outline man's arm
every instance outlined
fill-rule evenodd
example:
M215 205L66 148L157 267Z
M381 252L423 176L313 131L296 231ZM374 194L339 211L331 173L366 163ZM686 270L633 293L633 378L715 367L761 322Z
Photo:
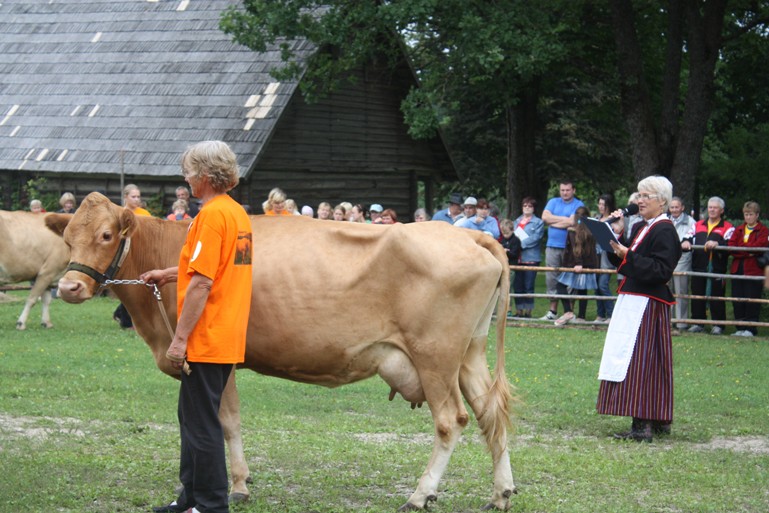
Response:
M544 210L542 215L542 219L547 225L552 227L559 228L567 229L573 225L573 216L557 216L553 214L548 210Z

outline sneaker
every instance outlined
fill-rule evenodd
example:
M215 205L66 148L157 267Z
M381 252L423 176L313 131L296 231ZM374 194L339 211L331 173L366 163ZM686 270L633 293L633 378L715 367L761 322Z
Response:
M745 330L738 330L731 335L734 336L739 336L737 337L745 336Z
M598 317L595 318L595 322L598 323L603 323L607 320L603 317L598 316Z
M576 324L584 324L588 322L583 318L575 317L571 322L575 323Z
M697 325L693 325L689 327L687 331L690 333L700 333L704 331L704 330L701 326Z
M555 325L558 326L562 326L568 323L573 320L575 316L573 312L566 312L560 317L555 321Z
M556 313L552 311L548 311L545 315L538 319L541 320L555 320L557 319L557 315Z
M751 331L747 330L745 330L743 334L744 337L753 337L754 335Z
M722 328L718 326L714 326L711 330L710 334L713 335L721 335L723 334L723 330Z

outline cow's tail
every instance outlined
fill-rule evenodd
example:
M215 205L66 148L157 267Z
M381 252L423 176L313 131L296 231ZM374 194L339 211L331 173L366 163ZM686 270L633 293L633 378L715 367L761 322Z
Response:
M495 452L503 450L507 443L507 432L512 429L511 419L512 407L517 401L514 391L507 378L505 367L505 339L506 317L510 302L509 292L510 288L510 272L508 259L503 247L496 241L488 236L477 237L478 244L486 249L498 260L502 269L498 283L498 295L496 318L496 362L491 385L484 410L483 419L478 419L490 449Z

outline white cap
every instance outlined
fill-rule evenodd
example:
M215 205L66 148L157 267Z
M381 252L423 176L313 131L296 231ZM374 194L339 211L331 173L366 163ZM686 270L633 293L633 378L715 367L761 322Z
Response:
M470 196L466 198L463 204L464 205L477 206L477 201L475 197Z
M370 212L375 212L380 213L383 211L383 207L379 204L372 204L369 209Z

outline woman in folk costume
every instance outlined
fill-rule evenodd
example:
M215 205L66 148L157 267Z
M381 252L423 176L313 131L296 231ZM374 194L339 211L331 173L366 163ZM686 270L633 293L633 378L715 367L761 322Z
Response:
M617 438L651 442L654 434L670 433L673 411L673 367L670 319L670 306L676 303L667 285L682 253L676 228L665 214L672 197L672 185L667 178L660 176L649 176L638 183L638 200L639 212L644 222L635 223L631 233L623 233L624 220L620 219L611 226L618 235L619 243L611 242L614 253L608 257L624 277L618 288L618 298L606 337L599 373L600 386L597 403L597 413L633 417L631 431L615 434ZM611 215L622 218L621 210Z

